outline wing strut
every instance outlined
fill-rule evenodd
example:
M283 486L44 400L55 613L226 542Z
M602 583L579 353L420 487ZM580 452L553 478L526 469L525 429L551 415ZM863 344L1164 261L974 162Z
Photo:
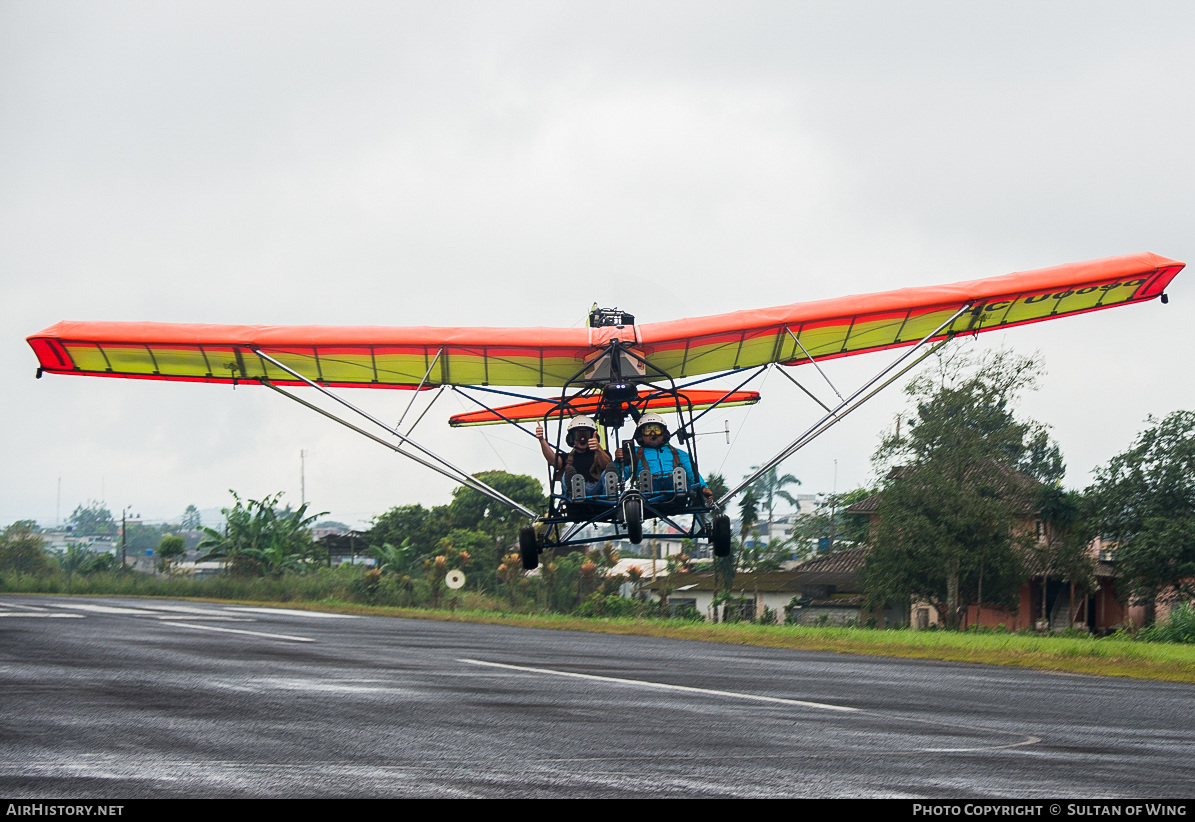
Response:
M382 428L390 434L399 438L401 444L409 445L440 465L434 465L391 444L275 386L267 378L261 378L261 382L278 392L390 448L398 453L402 454L515 510L530 518L537 517L534 512L425 448L409 438L315 382L256 349L252 349L257 355L293 377L312 387Z
M815 367L841 401L845 402L844 398L825 373L817 362L805 348L796 335L795 336L789 327L785 326L785 329L809 360Z
M946 337L886 380L884 378L899 367L945 329L949 328L957 319L972 308L971 304L965 304L947 320L895 360L818 421L773 458L764 464L716 501L714 505L720 508L728 501L756 480L827 430L951 340L956 334L948 332Z
M406 436L409 436L430 410L434 404L444 392L445 386L441 385L431 400L418 417L406 431Z
M455 392L460 394L489 412L494 414L515 427L520 430L536 439L536 436L534 432L524 427L517 422L511 419L497 410L486 405L475 398L469 395L457 386L453 385L452 388Z
M769 366L766 364L757 368L754 373L736 387L727 392L713 404L697 415L693 416L689 424L680 426L677 431L678 439L683 442L685 438L692 436L696 437L696 425L698 420L716 408L724 401L733 394L746 386L750 382L760 375ZM691 427L693 433L689 434L684 434L684 428Z
M784 370L783 366L775 365L780 372L784 376L822 408L828 413L832 414L834 413L830 408L811 392L800 383L790 374Z
M429 365L424 375L412 396L406 408L395 426L395 430L400 429L404 420L414 403L416 398L423 387L440 357L443 352L443 348L441 347Z

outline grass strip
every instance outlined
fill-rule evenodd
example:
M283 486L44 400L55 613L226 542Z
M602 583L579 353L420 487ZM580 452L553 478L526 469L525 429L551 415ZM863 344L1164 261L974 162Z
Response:
M1015 666L1068 673L1195 683L1195 645L1135 641L1117 637L1099 639L1026 635L1006 633L979 634L938 631L883 630L860 628L825 628L747 624L715 624L675 620L581 618L564 615L532 615L482 611L454 611L372 606L336 601L310 602L277 602L190 597L190 601L263 606L336 613L509 626L716 642L764 647L890 657Z

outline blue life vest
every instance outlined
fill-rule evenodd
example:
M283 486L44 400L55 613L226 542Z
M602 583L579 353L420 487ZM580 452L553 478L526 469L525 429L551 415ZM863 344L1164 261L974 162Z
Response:
M689 489L698 488L704 485L702 478L694 472L688 452L668 445L658 448L642 447L638 449L636 463L632 471L632 476L637 475L645 466L653 475L653 491L672 491L671 472L678 462L685 469Z

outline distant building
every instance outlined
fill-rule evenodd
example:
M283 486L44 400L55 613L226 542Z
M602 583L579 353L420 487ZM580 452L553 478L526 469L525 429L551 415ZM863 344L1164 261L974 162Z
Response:
M963 626L1005 627L1011 630L1032 629L1056 631L1074 628L1100 633L1108 633L1131 622L1139 626L1144 624L1144 608L1128 608L1118 600L1113 552L1098 538L1087 548L1095 566L1096 588L1086 596L1069 582L1032 560L1027 562L1027 578L1020 591L1017 610L971 604L963 613ZM907 620L914 628L926 628L944 623L944 613L932 602L912 602ZM1046 525L1037 510L1024 510L1019 527L1024 533L1037 535L1039 541L1047 539ZM881 496L874 495L846 508L847 513L868 515L873 527L878 520ZM1027 483L1036 483L1030 478L1016 472Z
M772 608L780 622L790 621L797 624L838 626L862 624L873 618L880 627L908 624L908 611L892 608L877 614L867 611L859 577L868 550L861 547L816 557L801 563L792 570L763 573L735 573L730 589L731 601L714 608L713 603L716 593L725 594L713 574L680 574L646 585L645 589L658 599L662 589L669 588L668 601L673 610L690 605L709 620L725 621L733 608L738 619L758 619L766 608Z

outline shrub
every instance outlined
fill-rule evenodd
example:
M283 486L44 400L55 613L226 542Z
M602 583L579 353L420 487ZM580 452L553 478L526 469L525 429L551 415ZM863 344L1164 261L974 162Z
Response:
M1138 633L1138 639L1145 641L1173 643L1195 643L1195 611L1188 604L1184 604L1176 610L1171 612L1169 620L1164 624L1157 624L1151 627L1144 629Z

